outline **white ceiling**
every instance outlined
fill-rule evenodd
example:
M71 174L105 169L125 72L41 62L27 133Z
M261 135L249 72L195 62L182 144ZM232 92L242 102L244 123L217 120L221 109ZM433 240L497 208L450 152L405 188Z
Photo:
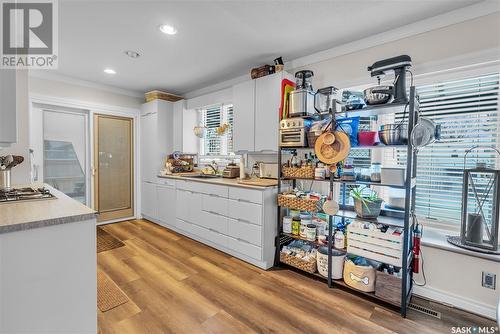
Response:
M252 67L272 62L275 57L280 56L287 61L393 29L478 2L478 0L444 0L352 1L164 1L59 1L59 74L138 92L143 92L154 89L162 89L173 93L182 94L248 73ZM164 35L157 29L161 23L168 23L176 27L179 32L174 36ZM132 59L123 54L124 50L137 50L142 56L137 59ZM114 68L118 73L113 76L103 73L105 67Z

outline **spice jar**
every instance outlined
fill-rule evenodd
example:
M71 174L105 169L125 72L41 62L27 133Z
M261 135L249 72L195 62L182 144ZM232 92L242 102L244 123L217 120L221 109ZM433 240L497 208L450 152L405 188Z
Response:
M296 217L295 216L292 220L292 234L295 235L299 235L300 229L300 218Z
M316 239L316 225L312 224L308 224L306 228L306 239L310 241L315 241Z
M299 233L300 237L305 238L307 237L307 225L311 223L311 220L306 220L302 219L300 223L300 229Z
M381 180L381 164L379 163L372 163L370 169L370 176L371 182L380 182Z
M318 163L318 167L315 168L314 173L314 178L317 180L324 180L325 178L325 170L324 166L319 166L319 164Z

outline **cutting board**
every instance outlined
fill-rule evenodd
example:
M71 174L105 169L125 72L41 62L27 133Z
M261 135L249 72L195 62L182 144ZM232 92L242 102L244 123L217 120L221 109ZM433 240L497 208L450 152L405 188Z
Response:
M238 180L237 183L242 184L254 186L259 186L264 187L275 186L278 184L278 180L274 179L249 179L247 180Z

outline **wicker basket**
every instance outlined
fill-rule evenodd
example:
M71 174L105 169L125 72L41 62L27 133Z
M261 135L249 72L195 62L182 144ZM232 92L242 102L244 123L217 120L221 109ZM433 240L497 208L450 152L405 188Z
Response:
M183 99L182 97L172 94L164 92L157 90L156 90L145 93L145 96L146 102L150 102L158 99L167 101L171 102L175 102Z
M322 201L318 200L306 199L295 197L289 197L282 195L278 195L278 205L284 207L291 209L305 211L320 211Z
M282 173L284 177L289 178L314 179L314 167L283 167L282 169Z
M311 131L310 130L307 134L308 144L309 148L314 148L315 146L316 139L323 133L320 132L317 136L315 132Z
M305 261L300 258L286 254L282 252L280 252L280 261L284 263L304 271L311 273L315 273L317 270L317 264L316 259L312 259L312 261Z

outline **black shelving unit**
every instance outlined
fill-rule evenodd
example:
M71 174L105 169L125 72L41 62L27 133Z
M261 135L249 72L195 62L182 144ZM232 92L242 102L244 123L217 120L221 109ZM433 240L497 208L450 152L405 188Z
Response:
M342 196L339 201L340 210L335 216L340 217L343 223L347 219L381 223L387 225L400 227L404 228L403 245L403 252L402 261L401 296L400 303L395 303L379 297L372 293L364 292L351 288L341 280L332 280L332 248L333 222L334 216L329 216L328 223L328 276L326 280L330 288L336 286L352 290L356 293L390 304L395 307L399 307L401 316L406 317L408 305L412 297L413 279L413 270L412 266L413 260L412 244L414 227L413 218L415 207L416 175L416 153L412 148L410 141L405 145L379 145L371 147L363 146L354 147L351 149L391 149L398 148L407 150L406 173L406 181L404 186L396 186L374 182L352 181L341 181L333 178L333 173L327 180L319 180L292 178L284 178L282 174L282 153L297 150L312 150L312 148L296 147L279 147L278 154L278 164L279 168L278 179L278 194L283 188L283 182L289 182L295 189L297 180L306 180L314 182L329 182L329 191L332 192L335 184L339 184L342 188ZM389 215L385 212L375 220L369 220L357 217L352 207L347 205L346 193L349 185L358 185L391 187L405 190L405 209L403 214L399 216ZM350 111L344 110L331 116L335 117L339 115L346 116L377 116L405 112L408 122L408 139L417 122L419 105L415 87L410 87L409 102L400 104L388 104L372 106L360 110ZM276 250L275 265L280 266L280 253L281 247L293 239L303 239L303 238L282 232L282 221L284 214L284 208L278 206L278 221L277 225L278 231L276 242ZM316 273L314 277L323 277Z

